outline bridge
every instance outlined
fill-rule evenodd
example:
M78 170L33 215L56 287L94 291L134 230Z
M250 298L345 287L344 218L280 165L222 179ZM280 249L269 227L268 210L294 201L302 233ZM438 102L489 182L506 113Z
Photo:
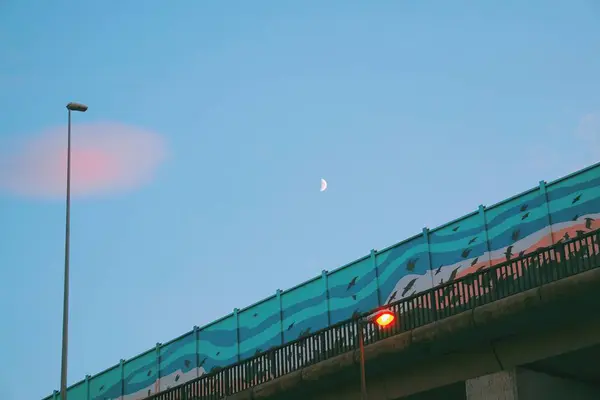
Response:
M600 360L600 230L586 235L470 275L386 306L399 317L390 327L378 327L374 324L363 327L366 342L365 355L367 362L369 400L418 399L512 399L513 393L520 393L519 399L598 399L600 394L600 368L596 368ZM358 335L359 323L354 318L255 357L150 397L155 400L198 399L358 399L360 394Z
M89 376L69 388L69 400L208 399L360 399L358 335L360 328L364 336L368 399L447 399L538 398L551 399L565 390L582 398L598 398L598 371L585 367L596 364L600 351L600 281L600 224L596 222L600 213L600 163L548 184L543 181L535 188L490 207L480 206L476 212L432 230L424 229L422 233L381 251L374 250L363 258L286 291L277 291L275 295L202 328L196 328L176 339L116 365L93 377ZM398 317L386 328L359 323L361 318L384 307ZM56 392L44 400L61 398Z

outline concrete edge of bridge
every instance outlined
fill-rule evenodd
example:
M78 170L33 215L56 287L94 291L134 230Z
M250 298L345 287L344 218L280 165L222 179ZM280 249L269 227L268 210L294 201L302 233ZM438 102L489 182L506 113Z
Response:
M391 365L395 371L407 369L408 373L401 381L411 376L410 390L406 390L406 384L393 387L383 384L369 385L369 392L385 390L388 394L374 394L374 398L393 399L423 390L432 385L431 378L436 376L447 384L485 374L490 373L597 343L600 338L600 285L600 267L538 287L393 336L367 346L364 351L368 374L376 380L382 380ZM302 398L301 392L331 385L331 382L348 381L352 387L357 379L347 378L358 373L359 351L352 351L306 367L271 381L227 397L230 400L276 399L279 395L289 399L292 392ZM427 368L427 382L410 371L420 370L415 365L422 365L435 358L442 363L456 366L453 371L437 371L431 366ZM477 360L477 368L471 372L469 360ZM556 335L570 338L556 345ZM548 326L552 326L553 335L544 334ZM581 329L582 324L592 328Z

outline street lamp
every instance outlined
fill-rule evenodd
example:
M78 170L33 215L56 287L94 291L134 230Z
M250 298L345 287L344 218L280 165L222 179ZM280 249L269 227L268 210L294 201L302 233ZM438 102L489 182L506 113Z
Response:
M64 275L63 321L62 336L61 382L60 387L61 400L67 400L67 376L68 332L69 288L69 264L70 242L70 191L71 169L71 111L83 112L87 111L88 107L81 103L69 102L66 107L68 109L67 166L66 210L65 233L65 252Z
M359 339L360 357L361 383L361 400L367 400L366 380L364 348L364 340L363 327L370 323L374 323L383 328L389 326L395 319L395 314L389 310L385 309L382 309L371 315L358 319L358 335Z

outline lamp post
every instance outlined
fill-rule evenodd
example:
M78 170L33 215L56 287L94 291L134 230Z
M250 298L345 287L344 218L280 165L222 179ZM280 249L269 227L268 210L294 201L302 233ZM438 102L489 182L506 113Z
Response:
M382 309L371 315L358 319L358 332L360 355L361 386L361 400L367 400L366 380L364 346L364 340L363 327L370 323L374 323L381 327L385 327L392 323L395 319L394 313L386 309Z
M70 248L70 191L71 169L71 111L83 112L87 111L88 107L81 103L69 102L66 107L68 111L67 163L66 198L65 244L64 281L63 314L62 339L61 374L60 392L61 400L67 400L67 365L68 343L68 321L69 299L69 270Z

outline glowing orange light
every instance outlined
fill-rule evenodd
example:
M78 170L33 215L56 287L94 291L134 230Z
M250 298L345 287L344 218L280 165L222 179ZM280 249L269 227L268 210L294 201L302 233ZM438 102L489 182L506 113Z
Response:
M383 311L385 312L380 313L375 320L375 323L380 326L383 327L387 326L393 322L395 318L394 314L388 311Z

